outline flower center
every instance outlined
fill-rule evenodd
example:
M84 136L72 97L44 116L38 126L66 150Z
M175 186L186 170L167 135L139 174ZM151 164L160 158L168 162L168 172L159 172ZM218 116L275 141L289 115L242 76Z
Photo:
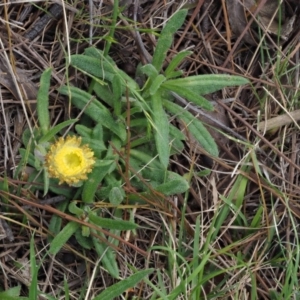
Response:
M78 154L73 152L71 152L65 155L65 164L69 166L67 167L74 168L78 167L80 166L82 161Z
M56 164L57 168L59 171L59 173L64 175L65 176L75 176L84 170L84 154L82 150L83 149L77 148L78 149L71 147L65 147L60 150L55 157Z
M87 174L91 172L92 168L95 163L95 159L93 151L86 145L81 145L81 139L79 136L78 138L69 136L65 139L61 137L56 143L52 144L45 158L45 164L48 170L50 177L59 179L59 184L66 183L70 185L76 185L82 181L88 179Z

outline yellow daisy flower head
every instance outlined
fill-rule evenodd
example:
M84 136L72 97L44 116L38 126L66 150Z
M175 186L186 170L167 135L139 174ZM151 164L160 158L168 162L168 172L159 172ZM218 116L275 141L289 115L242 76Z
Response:
M61 137L58 141L50 146L50 149L46 155L45 160L45 165L48 171L50 177L59 179L59 184L66 183L70 185L76 185L82 181L87 179L87 174L91 172L94 164L95 164L95 159L93 151L86 145L81 145L81 137L69 136L66 139Z

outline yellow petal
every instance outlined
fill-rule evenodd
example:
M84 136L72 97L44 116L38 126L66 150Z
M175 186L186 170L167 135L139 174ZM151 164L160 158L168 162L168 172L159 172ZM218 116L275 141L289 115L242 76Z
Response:
M94 152L86 145L81 145L81 138L79 137L69 136L65 139L61 137L57 142L51 145L50 149L45 158L45 164L48 171L50 177L59 179L59 184L66 183L70 185L76 184L80 181L87 179L87 174L91 172L92 168L95 163Z

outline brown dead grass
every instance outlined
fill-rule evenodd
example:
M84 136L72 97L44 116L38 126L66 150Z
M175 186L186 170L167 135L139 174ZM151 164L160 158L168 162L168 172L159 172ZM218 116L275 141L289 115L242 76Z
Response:
M172 168L182 174L193 168L198 172L206 166L212 167L211 175L203 177L193 176L187 208L186 231L192 240L195 218L200 215L203 229L202 238L206 237L215 209L221 202L219 195L228 196L240 171L239 166L250 147L244 145L256 145L256 157L262 173L258 173L253 166L254 160L246 162L250 166L244 175L248 179L247 190L242 207L243 214L251 221L259 206L263 205L264 217L256 233L239 244L233 245L230 252L249 254L249 261L255 262L254 271L259 299L268 299L270 289L280 289L283 269L270 267L266 262L276 255L276 240L266 253L263 249L275 216L279 224L277 238L290 243L295 239L287 209L290 209L297 223L300 217L299 198L299 133L297 120L285 126L279 125L267 132L257 130L258 122L299 109L297 101L299 76L299 16L292 34L280 47L266 46L263 55L260 47L237 41L240 37L230 36L231 31L225 8L220 1L199 1L196 5L188 4L191 8L185 24L178 33L167 61L181 49L190 49L194 54L181 65L186 75L219 73L240 74L250 79L253 87L232 88L207 96L216 103L216 112L212 115L205 112L198 116L205 122L226 134L213 133L220 148L220 157L212 162L191 140L182 156L174 157ZM53 67L50 97L52 124L68 119L73 114L71 106L54 91L67 80L65 76L66 66L65 58L67 54L81 53L90 43L89 37L90 21L88 4L80 1L65 4L62 10L60 5L50 1L30 3L5 3L0 6L1 23L0 68L1 125L0 160L1 181L8 185L12 194L1 193L1 217L3 230L1 237L1 267L0 276L1 288L6 289L21 284L26 295L29 272L25 267L23 273L17 272L16 261L26 266L29 256L29 241L34 233L37 259L44 255L47 244L48 225L52 214L60 214L54 206L45 208L36 204L42 200L41 193L31 194L26 187L26 177L15 179L13 175L20 158L18 150L22 144L21 139L23 129L36 126L36 98L40 75L49 66ZM70 241L67 247L53 259L47 258L42 266L39 281L40 290L58 297L59 290L63 290L63 280L65 276L69 285L71 299L78 299L84 284L91 283L88 299L114 282L102 268L95 279L93 273L97 259L95 252L79 249L74 241ZM153 207L137 209L135 216L136 222L148 229L138 231L137 236L124 237L118 249L118 261L123 279L129 276L128 263L138 269L150 268L163 269L168 265L164 256L157 252L147 252L152 245L164 245L163 222L173 224L175 217L165 217L177 210L156 211ZM116 42L110 51L118 65L130 74L134 72L138 63L147 61L155 46L155 36L123 29L116 31ZM138 11L139 28L158 29L178 8L178 1L143 1ZM220 255L218 251L243 237L243 229L231 225L232 213L224 224L220 237L211 247L216 254L216 263L219 268L226 268L232 264L228 255ZM93 10L95 15L92 44L103 49L104 42L99 38L108 33L111 1L100 1L103 6ZM250 284L236 273L227 278L227 286L240 285L241 299L248 299ZM50 18L42 28L34 32L36 25L54 5L58 5L60 13L56 19ZM87 87L86 77L70 69L69 78L73 84L83 88ZM147 299L152 292L141 285L135 292L142 299ZM212 279L205 289L206 294L226 277ZM132 18L132 7L127 7L122 15ZM177 205L180 210L184 200L179 194ZM117 24L124 27L131 23L124 19ZM163 278L167 287L172 284L170 278ZM176 225L172 234L176 248ZM282 69L282 75L278 70L285 60L287 65ZM25 200L31 201L31 206L24 208ZM197 114L197 109L189 105L188 109ZM143 42L143 47L138 43L139 36ZM276 37L272 38L272 44L276 44ZM223 299L231 299L230 293ZM274 185L269 184L266 178Z

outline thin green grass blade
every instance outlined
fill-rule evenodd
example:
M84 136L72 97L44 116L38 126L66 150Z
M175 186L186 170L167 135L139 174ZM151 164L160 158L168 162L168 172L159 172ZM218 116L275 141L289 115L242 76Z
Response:
M200 263L197 267L197 268L192 271L193 272L188 274L191 274L183 281L171 292L169 296L169 300L174 300L179 298L176 297L182 293L184 293L186 289L186 286L195 279L204 268L208 261L211 255L211 253L206 253L208 254L203 255ZM200 285L200 281L198 284Z
M199 255L200 235L200 216L198 216L196 220L195 227L194 239L193 244L193 252L192 267L190 267L194 270L197 268L200 262L199 261ZM196 300L200 299L201 289L201 288L198 283L200 278L200 280L202 279L203 271L200 271L198 276L193 279L192 282L192 288L194 291L193 298L191 298Z
M264 208L263 206L259 206L256 213L255 214L251 222L250 227L255 229L259 227L261 223L263 216Z
M63 300L70 300L69 293L70 295L69 291L69 288L68 281L65 275L64 276L64 291L65 299Z
M112 42L114 39L114 35L116 27L117 19L119 12L119 0L114 0L113 5L113 12L111 22L110 30L108 35L106 38L106 42L104 52L104 56L107 56L109 52Z
M226 204L222 207L218 213L215 224L214 225L215 229L212 235L212 240L214 240L218 234L221 227L224 222L228 216L229 213L231 208L234 203L235 196L238 191L239 191L240 185L244 178L244 176L240 175L238 175L236 180L227 198L223 197L223 201L224 201L224 199ZM246 167L242 166L241 169L243 172L248 173L249 171L249 167L245 166ZM248 159L244 162L247 163Z
M251 280L251 300L256 300L258 299L257 290L257 283L256 278L252 272L251 270L248 270Z
M240 187L236 193L235 200L235 206L237 210L239 210L238 216L237 216L236 220L240 226L243 226L248 227L249 225L247 219L240 209L242 206L244 202L246 191L247 193L247 188L249 181L249 179L245 177L241 179L240 183Z
M38 283L37 279L38 273L38 267L36 262L34 246L35 245L34 236L33 234L30 241L30 264L31 278L31 282L29 288L29 299L34 300L36 300L38 296Z
M220 195L220 199L226 203L228 207L230 207L233 212L235 215L237 223L241 226L245 226L246 227L248 226L246 217L245 216L240 210L240 205L239 207L236 203L236 201L228 200L228 198L227 198L222 195Z
M161 273L159 269L156 270L157 275L158 283L155 283L155 284L148 279L146 278L144 279L147 284L148 285L155 291L150 299L151 300L169 300L168 296L168 292L166 289L165 282L163 281ZM160 298L157 297L159 296Z
M148 269L140 271L139 271L127 278L107 288L101 293L92 300L111 300L119 296L125 291L130 288L133 287L145 277L154 271L152 270L154 269Z

